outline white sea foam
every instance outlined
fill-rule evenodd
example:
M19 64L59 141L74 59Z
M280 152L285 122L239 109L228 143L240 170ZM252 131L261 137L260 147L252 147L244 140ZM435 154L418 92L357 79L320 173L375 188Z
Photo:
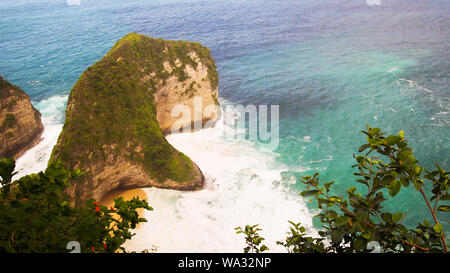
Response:
M310 163L320 163L326 161L331 161L333 160L333 156L332 155L328 155L328 157L326 158L315 161L310 161Z
M293 136L289 136L285 138L288 139L292 139L296 140L300 142L305 142L310 143L311 141L311 137L309 136L299 137Z
M398 70L398 67L394 67L389 70L388 69L388 73L392 73Z
M433 91L422 86L415 82L416 81L400 78L399 77L399 81L409 82L407 83L409 83L409 87L412 88L414 87L421 91L424 91L429 93L433 93Z
M62 96L58 95L34 104L37 109L41 112L44 129L41 142L29 150L16 161L16 171L18 172L14 178L17 179L23 176L45 170L53 148L62 129L64 118L64 111L67 100L67 96Z
M187 155L199 165L206 178L206 189L194 192L183 192L152 188L144 190L154 211L146 211L143 216L149 220L136 231L137 235L125 245L127 249L137 251L157 246L159 252L241 252L244 246L244 236L235 234L235 227L250 224L259 224L262 229L261 235L266 238L265 242L271 250L276 252L285 251L282 247L276 245L276 241L282 239L288 230L288 220L304 224L311 233L316 233L312 227L312 215L300 195L289 188L289 182L282 181L280 172L287 169L275 161L276 155L256 147L252 142L243 140L226 141L223 135L223 122L219 121L216 127L192 133L170 135L166 138L173 146Z

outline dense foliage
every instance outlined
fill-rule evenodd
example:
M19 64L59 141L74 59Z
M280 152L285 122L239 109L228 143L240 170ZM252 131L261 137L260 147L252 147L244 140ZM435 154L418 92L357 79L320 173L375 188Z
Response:
M79 242L80 252L108 252L125 251L122 244L133 236L131 230L135 228L138 223L147 221L138 217L137 208L143 208L151 210L146 201L136 197L129 201L124 201L122 197L115 199L114 207L106 208L93 199L87 201L85 206L75 208L71 206L65 197L64 191L68 185L68 179L82 175L79 171L67 172L59 161L50 164L46 171L23 177L15 181L11 181L14 174L15 160L3 158L0 162L0 175L1 179L0 198L0 252L68 252L72 250L70 242Z
M358 171L354 173L357 183L364 185L365 191L361 194L356 187L347 188L346 197L333 195L331 190L334 181L323 184L319 183L319 173L312 176L299 176L298 181L306 185L306 190L300 193L305 197L311 197L317 202L320 212L317 216L322 224L323 230L319 231L320 237L309 237L304 226L292 222L287 238L276 243L285 247L288 252L297 253L316 253L369 252L373 251L382 252L443 252L447 253L447 241L442 223L437 216L438 211L446 212L450 211L450 206L441 203L450 201L448 177L449 173L436 164L436 169L431 171L418 164L418 160L414 157L412 149L404 138L404 132L400 131L398 135L385 136L380 129L367 127L363 132L367 137L367 143L361 146L359 150L360 155L354 156L357 163L353 166ZM387 194L394 198L403 188L412 185L423 198L424 204L430 212L433 219L432 223L425 219L419 222L415 230L402 225L405 216L403 212L390 213L383 208L383 204L387 199ZM244 252L256 252L268 250L259 246L263 239L256 232L261 230L255 226L246 226L244 230L238 228L238 233L245 233L247 246ZM432 188L428 197L424 190L426 182Z

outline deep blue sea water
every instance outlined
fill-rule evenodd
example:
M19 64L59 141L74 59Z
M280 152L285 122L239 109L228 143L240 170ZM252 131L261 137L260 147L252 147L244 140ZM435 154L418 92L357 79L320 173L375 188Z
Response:
M300 171L305 174L321 172L322 181L337 180L335 193L343 194L346 188L355 185L351 167L354 163L352 155L365 140L360 132L367 124L383 128L387 133L396 133L403 129L420 162L430 169L436 161L444 168L449 169L450 103L450 2L446 0L381 0L381 5L368 5L365 0L317 0L251 1L236 0L180 1L131 1L81 0L80 6L69 6L64 0L1 0L0 9L0 74L26 91L46 120L46 128L63 123L66 97L74 83L85 69L103 56L125 33L136 32L165 39L198 41L211 49L220 76L219 95L221 100L237 104L280 105L280 147L270 155L271 166L286 180L291 172ZM406 223L413 226L419 218L430 217L419 194L409 187L388 205L390 210L408 211ZM39 159L45 159L53 143L49 140L46 151L37 152ZM289 190L295 193L303 188L298 185L290 185ZM236 169L236 175L241 175L244 169Z

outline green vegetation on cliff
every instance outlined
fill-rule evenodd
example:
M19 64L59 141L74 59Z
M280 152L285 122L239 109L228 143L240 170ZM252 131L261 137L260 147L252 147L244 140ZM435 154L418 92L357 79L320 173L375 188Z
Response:
M179 41L170 41L162 39L155 39L147 36L134 33L130 33L119 40L107 54L104 59L116 60L120 57L127 58L137 64L146 65L146 70L141 72L148 74L152 72L156 74L154 78L157 79L165 80L172 75L176 75L182 83L187 77L184 70L187 65L191 65L194 69L197 68L198 63L191 57L190 53L195 52L201 62L207 66L208 70L208 78L211 83L211 89L216 89L218 85L218 74L216 69L214 60L211 55L210 50L197 42ZM170 73L165 70L164 63L167 61L174 69ZM155 87L156 83L153 79L150 86Z
M161 182L167 179L182 182L192 179L194 173L192 160L175 149L167 142L157 122L154 95L156 88L170 76L175 75L181 82L187 78L184 69L187 64L195 68L198 64L191 56L193 52L208 68L208 76L214 89L217 85L217 74L213 58L210 55L209 50L198 43L181 41L169 41L132 33L120 39L106 55L83 73L71 91L66 112L66 119L63 130L53 151L50 162L60 159L70 169L79 168L89 174L89 169L94 166L99 166L108 159L114 160L121 158L143 167L151 177ZM172 72L164 68L167 62L172 66Z
M13 93L14 95L19 97L26 96L26 95L20 88L20 87L14 85L9 82L1 76L0 77L0 99L2 99L10 95L8 91L13 89Z
M20 87L13 85L1 76L0 77L0 108L6 107L9 112L16 103L16 99L25 97L27 96L24 91L20 89ZM0 124L0 132L7 129L11 127L16 123L15 118L13 114L8 113L5 120L3 124ZM12 97L17 98L6 102L7 97Z
M0 128L0 132L1 132L6 129L8 129L12 127L16 124L16 120L14 115L9 113L6 116L5 120L3 124Z

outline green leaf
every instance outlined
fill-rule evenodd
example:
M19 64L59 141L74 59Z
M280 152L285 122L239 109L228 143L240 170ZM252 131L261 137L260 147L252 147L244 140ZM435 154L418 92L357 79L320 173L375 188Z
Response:
M386 140L389 146L392 146L398 144L402 139L402 137L393 135L389 135L391 136L388 136Z
M380 128L371 128L369 132L370 136L372 136L372 137L379 133L381 130Z
M345 230L343 230L335 229L331 234L331 239L333 243L338 243L342 240L345 235Z
M424 183L422 182L424 181L422 181L418 179L419 180L414 180L412 181L416 190L420 190L422 187Z
M414 171L415 169L415 172L416 176L420 176L420 175L422 171L422 167L417 165L416 164Z
M443 211L447 212L450 211L450 206L444 205L440 205L438 208L439 211Z
M437 233L441 233L443 229L443 228L442 224L438 223L434 226L433 225L433 230Z
M410 183L408 179L405 179L402 175L400 178L401 184L405 187L409 186L409 182Z
M365 180L361 179L357 179L356 182L361 183L365 185L368 185L368 182Z
M261 253L262 252L269 250L269 249L266 245L262 245L260 249Z
M362 236L364 238L367 240L370 240L372 236L372 234L370 233L363 233Z
M338 226L342 226L347 224L349 220L349 218L345 216L340 216L336 218L335 225Z
M358 251L360 251L366 248L367 242L362 238L356 238L353 245L355 250Z
M329 189L331 185L335 183L335 181L331 181L333 182L329 182L324 184L325 188Z
M342 200L340 198L336 197L332 196L334 197L330 197L329 200L335 202L341 202Z
M389 186L389 192L391 196L395 196L400 190L401 188L401 184L398 180L395 180L391 181L391 182Z
M392 220L392 215L390 213L386 212L387 213L382 213L381 216L382 220L386 222L388 222Z
M392 220L393 222L397 222L403 218L404 214L400 212L396 213L392 215Z
M369 145L371 144L365 144L361 146L360 147L358 151L359 152L361 153L362 152L371 146Z
M305 197L312 196L317 194L320 192L317 190L308 190L310 191L305 191L301 192L301 195Z
M360 224L359 228L362 229L364 225L365 226L368 219L368 216L366 211L360 210L357 212L356 213L355 218L357 222L358 223Z

